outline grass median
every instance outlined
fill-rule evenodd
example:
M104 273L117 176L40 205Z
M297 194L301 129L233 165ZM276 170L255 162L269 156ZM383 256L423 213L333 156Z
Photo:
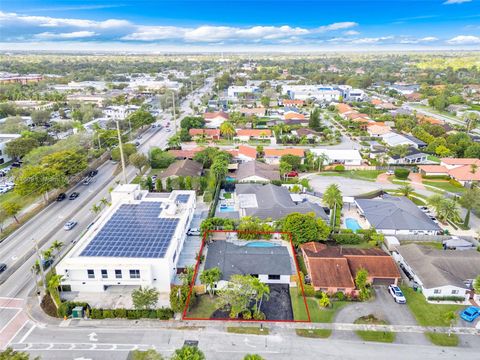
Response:
M269 333L269 329L265 327L261 328L262 327L227 327L227 332L231 333L240 334L262 335L268 335Z

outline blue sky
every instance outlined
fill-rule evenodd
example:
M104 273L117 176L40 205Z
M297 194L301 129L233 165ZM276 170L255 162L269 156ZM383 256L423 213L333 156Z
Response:
M66 1L38 0L5 0L0 2L0 49L69 50L194 51L228 51L377 50L480 49L480 0L378 0L332 1L328 0L306 1L284 0L200 1L164 0L108 1L70 0Z

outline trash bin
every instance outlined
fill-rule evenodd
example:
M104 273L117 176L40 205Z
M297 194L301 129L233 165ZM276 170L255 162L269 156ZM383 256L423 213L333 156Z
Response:
M72 309L72 318L83 318L83 315L84 311L83 307L79 306L78 306Z

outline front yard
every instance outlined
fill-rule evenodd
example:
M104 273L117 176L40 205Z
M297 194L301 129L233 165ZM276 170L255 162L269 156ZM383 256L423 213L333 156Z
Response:
M334 317L337 312L349 302L343 301L332 301L331 307L327 308L320 307L317 299L313 297L307 297L307 303L311 319L312 322L319 323L329 323L333 322ZM301 296L300 290L296 288L290 288L290 294L294 316L294 320L301 321L308 321L308 317L306 308L304 303L303 296Z
M347 178L361 180L375 182L379 174L384 173L384 171L380 170L350 170L346 171L340 172L331 171L327 171L321 172L317 175L326 176L334 176L345 177Z
M354 332L363 340L367 341L391 343L395 340L395 333L386 331L359 330ZM365 324L370 325L368 324L379 325L386 325L389 323L385 320L378 319L372 315L366 315L368 316L363 316L354 321L355 324Z
M428 184L427 189L429 189L428 186L431 186L435 187L442 190L453 193L462 193L466 190L463 186L459 185L457 185L448 181L442 180L435 181L433 180L423 180L422 183L427 186Z

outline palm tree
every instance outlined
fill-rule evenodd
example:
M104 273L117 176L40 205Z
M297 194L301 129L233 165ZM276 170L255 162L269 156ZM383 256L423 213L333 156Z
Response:
M451 336L451 330L453 326L457 319L457 315L454 311L450 311L444 314L444 316L445 320L449 323L449 327L448 336Z
M56 240L52 243L51 248L52 249L57 253L55 254L58 254L60 250L63 246L64 245L63 242L61 242L57 240Z
M343 205L343 201L342 194L337 184L330 184L327 188L323 196L323 202L328 205L330 209L332 209L336 206L341 206Z
M328 157L325 153L321 153L317 158L318 164L318 170L319 172L323 171L323 167L326 162L328 161Z
M180 139L178 135L173 135L175 136L170 137L168 141L168 146L172 148L179 148L180 146Z
M231 139L236 133L235 129L232 123L228 121L224 122L220 125L220 132L221 134L229 139Z
M56 302L61 300L60 299L59 288L63 279L63 275L58 275L56 274L51 277L48 282L47 287L51 295L53 295L52 298L53 299L56 306L58 309L59 304Z
M466 128L468 134L471 130L475 129L479 120L479 119L478 115L474 112L469 112L464 115L464 120L466 124Z
M105 207L110 205L109 201L105 198L105 197L101 199L100 202L104 207L105 205Z
M399 192L404 196L408 198L413 193L414 189L413 187L408 184L405 184L399 188Z
M261 312L261 307L264 297L267 301L270 297L270 289L268 285L264 283L261 282L258 278L254 278L252 282L252 286L256 294L255 297L255 308L257 312Z
M458 205L454 200L448 199L443 199L440 203L440 204L437 215L443 222L446 222L448 219L455 220L459 218L459 214Z
M91 209L91 210L95 215L99 213L101 210L101 206L97 204L94 204Z

